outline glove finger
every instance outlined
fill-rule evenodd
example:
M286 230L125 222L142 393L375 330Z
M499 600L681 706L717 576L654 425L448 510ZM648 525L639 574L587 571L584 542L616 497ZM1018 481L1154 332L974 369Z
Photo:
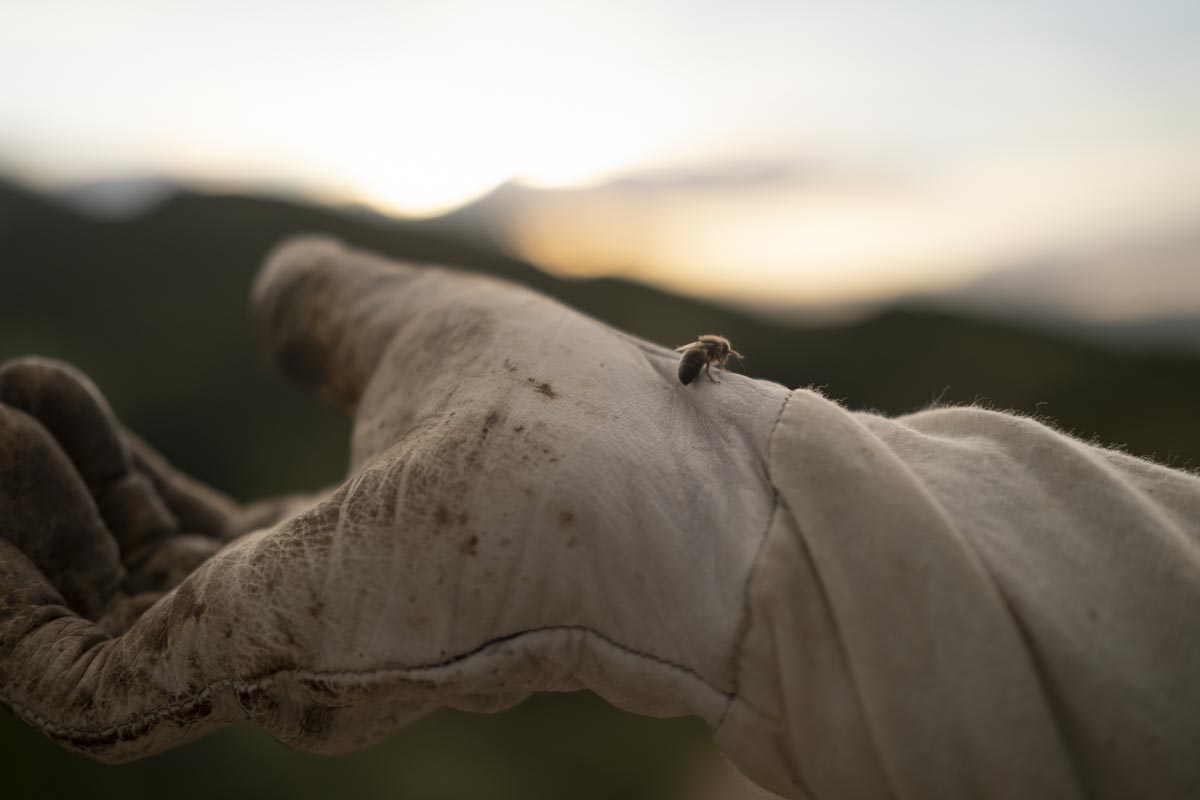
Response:
M0 370L0 398L38 418L56 435L82 474L127 555L150 542L155 546L143 548L147 557L156 549L201 549L211 553L212 548L194 542L179 543L163 541L195 534L223 541L273 523L300 509L294 498L273 499L256 504L259 508L241 508L230 498L176 470L161 454L132 432L122 427L97 388L84 374L67 364L49 359L28 357L7 362Z
M115 537L126 572L126 589L132 593L163 590L178 582L219 548L219 543L201 536L179 534L179 521L160 497L151 478L138 470L119 423L97 388L82 372L62 362L40 358L15 359L0 367L0 401L37 419L53 436L90 493L108 529Z
M123 430L122 435L123 441L131 456L134 468L150 480L156 493L177 521L180 529L222 540L230 539L235 534L235 520L239 512L238 506L231 498L177 470L160 454L131 431Z
M519 356L524 340L553 338L556 345L573 339L581 327L592 329L591 341L610 341L615 332L542 296L515 285L469 273L415 266L347 247L330 237L301 236L284 241L268 256L254 284L253 312L274 362L286 375L351 415L388 350L399 349L399 356L414 361L413 374L431 367L441 371L454 371L466 361L500 353ZM617 333L624 343L659 362L664 376L673 373L679 357L666 349ZM531 388L553 397L553 389L543 378L528 377ZM506 341L505 336L513 327L525 332L521 342ZM561 330L562 322L573 319L571 331Z
M275 363L290 378L350 414L399 323L391 298L404 291L419 270L363 253L349 251L334 240L320 237L300 237L283 242L267 259L253 286L253 312Z
M124 576L117 543L108 531L82 479L54 438L34 419L23 412L0 404L0 519L4 519L0 537L19 549L52 584L66 605L88 618L96 619L115 602Z

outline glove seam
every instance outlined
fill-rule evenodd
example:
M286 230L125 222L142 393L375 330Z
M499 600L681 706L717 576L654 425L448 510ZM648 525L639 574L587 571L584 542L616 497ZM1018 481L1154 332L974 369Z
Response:
M741 652L748 635L751 621L750 602L751 587L768 538L780 507L780 495L770 478L771 472L772 454L775 446L776 433L786 410L796 391L791 391L782 403L769 435L765 467L772 492L772 507L765 526L762 532L742 589L743 601L738 624L735 632L731 657L732 661L733 686L732 691L728 693L725 707L712 729L718 730L726 718L734 702L740 700L747 702L740 697L742 677L742 663Z
M148 735L163 721L175 722L182 727L202 719L212 713L212 696L217 690L226 689L238 692L261 690L266 684L288 675L302 681L325 681L349 678L372 678L386 676L415 680L413 674L460 665L496 646L517 641L525 637L547 632L580 633L594 637L626 654L642 658L688 676L726 700L726 707L731 696L694 670L664 658L625 645L590 627L575 625L533 628L493 638L462 654L436 662L404 666L381 666L359 669L328 670L278 669L245 679L223 678L208 683L186 698L162 704L131 717L123 722L100 728L71 727L54 722L48 717L0 694L0 702L20 718L53 738L84 748L136 741Z

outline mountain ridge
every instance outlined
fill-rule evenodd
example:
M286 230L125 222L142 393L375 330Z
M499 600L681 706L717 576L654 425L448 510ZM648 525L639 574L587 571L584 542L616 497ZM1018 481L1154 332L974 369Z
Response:
M616 327L670 347L711 331L728 336L748 358L744 372L791 386L819 386L851 407L900 414L940 403L988 402L996 407L1053 417L1064 427L1159 458L1200 459L1200 427L1193 422L1200 393L1200 356L1170 349L1117 349L998 321L931 309L891 307L857 322L822 326L785 325L621 279L567 280L549 275L479 239L455 237L417 221L365 219L298 202L233 195L179 194L138 218L100 221L60 211L27 196L0 191L0 256L6 290L0 294L0 359L35 351L77 363L107 392L124 418L186 468L248 496L338 480L331 466L345 463L346 422L322 411L266 368L246 308L250 282L265 253L284 236L318 231L393 257L481 271L529 286ZM215 441L197 442L193 430L206 430ZM310 432L303 442L287 433L298 428Z

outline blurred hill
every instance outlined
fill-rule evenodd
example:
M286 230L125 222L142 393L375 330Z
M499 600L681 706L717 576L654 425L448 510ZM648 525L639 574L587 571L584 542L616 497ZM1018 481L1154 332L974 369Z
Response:
M1192 224L1173 231L1084 252L995 269L956 289L908 299L907 304L946 309L1013 322L1061 336L1073 337L1117 347L1156 347L1200 350L1200 226Z
M1163 317L1200 319L1200 225L1195 223L1174 231L1021 265L1014 265L987 273L962 288L942 296L944 301L969 309L1004 311L1019 318L1073 317L1081 320L1126 322Z
M1114 239L1108 231L1097 231L1092 245L1053 253L1026 261L999 264L960 286L916 294L890 304L1003 320L1055 334L1104 344L1200 348L1200 216L1194 215L1137 235ZM536 232L558 223L585 242L549 251L548 257L590 274L600 267L628 267L621 259L646 257L638 245L613 246L606 230L620 227L624 238L635 242L652 234L636 228L636 220L679 208L682 198L727 197L742 192L748 202L756 193L798 186L810 191L880 191L903 183L903 177L883 169L779 162L714 164L702 169L640 172L593 185L549 188L529 186L517 181L506 182L468 204L429 223L449 236L513 243L518 249L532 219L534 249L541 240ZM862 318L864 311L880 308L880 300L842 300L837 305L768 300L747 300L741 305L784 322ZM599 255L585 250L589 235L601 244Z
M263 255L279 239L291 233L321 231L394 257L468 267L531 286L610 324L670 346L710 331L727 334L748 357L746 372L791 386L814 385L855 407L901 414L938 402L977 402L1049 417L1065 428L1148 455L1185 460L1200 457L1200 427L1193 422L1200 391L1200 358L1195 353L1132 347L1109 348L998 321L912 307L895 307L855 324L825 327L784 326L733 310L618 279L562 280L508 255L487 235L463 236L443 221L404 221L271 199L179 193L141 216L120 220L85 217L13 184L0 184L0 358L33 351L65 358L87 370L111 397L120 414L185 467L241 496L318 484L338 478L346 426L264 368L247 310L248 286ZM303 445L286 434L301 425L313 433ZM295 474L280 473L280 464L294 464Z
M468 267L533 287L620 328L671 346L706 332L724 333L748 356L745 372L791 386L814 385L855 407L901 414L937 403L979 402L1051 418L1064 428L1176 464L1200 459L1200 353L1111 347L944 311L892 308L855 324L826 327L787 326L622 280L567 281L548 275L506 253L489 234L440 221L397 221L349 209L335 210L276 199L175 193L138 216L90 217L12 183L0 183L0 359L31 353L60 357L82 367L106 393L120 417L186 471L243 499L270 493L311 489L339 480L347 458L348 424L276 376L264 363L247 310L248 285L265 252L282 237L299 232L324 232L393 257ZM234 730L173 753L117 769L102 768L62 751L0 714L0 739L10 763L7 784L16 795L119 790L123 797L198 797L253 792L262 797L377 796L464 797L677 797L695 760L712 754L699 722L636 719L586 696L538 698L492 719L441 713L364 754L329 762L290 753L254 730ZM209 769L216 762L242 765L242 769ZM459 760L476 764L475 772L455 767Z

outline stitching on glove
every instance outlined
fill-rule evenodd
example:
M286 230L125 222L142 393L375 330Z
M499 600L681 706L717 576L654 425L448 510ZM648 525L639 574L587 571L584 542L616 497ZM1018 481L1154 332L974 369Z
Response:
M765 527L760 537L756 552L743 587L743 605L735 635L731 658L733 659L733 691L728 694L725 706L713 729L719 729L726 717L734 701L739 699L742 675L740 654L750 626L750 590L770 531L780 507L780 496L772 481L772 507ZM794 391L786 396L769 433L766 471L769 478L773 452L775 445L775 433L783 417L785 410L795 395Z
M173 721L182 726L200 722L213 711L212 696L215 690L227 689L237 692L257 691L284 676L292 676L300 680L336 681L350 679L392 677L401 680L430 680L415 678L413 674L458 666L486 653L492 648L540 633L557 632L565 635L582 632L620 651L678 672L728 701L731 696L690 668L622 644L591 628L584 626L549 626L518 632L489 640L469 652L438 662L413 666L321 671L293 669L280 669L244 680L222 678L205 685L188 698L165 704L132 717L125 722L99 729L75 728L58 724L47 717L0 695L0 701L24 721L54 738L85 748L134 741L152 732L160 721Z

